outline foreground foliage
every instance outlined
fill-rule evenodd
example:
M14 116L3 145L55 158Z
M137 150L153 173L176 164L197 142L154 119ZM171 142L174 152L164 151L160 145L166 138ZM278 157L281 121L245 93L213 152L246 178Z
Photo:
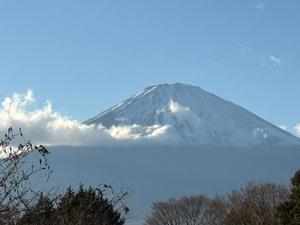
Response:
M153 212L147 219L145 225L160 225L164 224L173 225L180 225L184 224L191 225L275 225L277 222L276 214L278 206L287 199L288 191L284 186L271 183L249 183L246 187L239 190L234 191L228 195L223 197L217 197L213 199L209 199L202 195L198 196L186 197L179 199L171 199L165 202L154 203L152 207Z
M25 213L17 223L19 225L97 225L123 225L125 221L125 217L128 212L128 208L124 205L120 205L128 193L120 193L111 199L106 198L104 194L105 190L90 187L86 189L82 186L80 186L79 190L75 191L70 186L63 195L51 198L43 195L42 194L36 203L25 211Z
M0 142L0 224L14 224L15 221L24 210L27 209L30 204L36 197L39 193L32 189L31 178L38 173L44 172L45 178L48 178L51 171L47 161L48 150L42 145L35 145L30 142L30 140L25 139L20 128L16 133L11 126ZM13 143L18 139L19 144Z
M278 217L279 225L299 225L300 223L300 170L298 170L295 174L291 181L292 184L291 193L289 196L288 200L284 202L279 206L278 211Z
M25 139L20 128L17 133L10 127L0 143L0 225L100 225L123 225L129 210L124 203L124 201L128 194L127 192L121 192L115 193L110 185L105 185L99 188L85 188L81 185L77 191L70 187L62 194L52 196L41 190L33 190L32 180L42 182L41 177L48 179L52 171L48 163L47 157L49 153L47 149L42 145L33 145L30 140Z

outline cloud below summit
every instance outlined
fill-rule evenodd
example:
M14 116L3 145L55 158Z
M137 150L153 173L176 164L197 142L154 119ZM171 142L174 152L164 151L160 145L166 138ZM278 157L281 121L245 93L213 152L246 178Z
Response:
M173 100L172 96L159 95L164 99L157 100L158 104L151 110L148 109L149 105L148 95L142 100L137 95L139 106L131 105L126 110L120 109L124 114L112 113L124 119L124 123L112 123L109 128L102 126L99 121L88 125L81 122L62 115L54 110L50 102L46 101L42 107L36 107L35 99L33 91L29 89L26 93L15 93L11 96L5 98L2 102L0 110L0 136L3 137L8 128L11 126L15 129L21 127L26 137L32 140L34 144L57 145L88 146L147 145L176 145L180 144L189 145L201 145L205 144L216 145L231 145L241 146L259 144L264 143L268 140L269 136L279 138L284 143L293 143L297 140L283 134L267 124L263 124L252 115L223 100L201 90L197 89L200 94L199 96L193 92L197 99L202 99L201 104L189 95L186 99L182 97L188 92L184 89L183 94L177 90L176 94L180 95L184 100L177 99ZM142 114L134 114L133 118L141 118L138 120L128 121L133 112ZM293 129L300 135L300 124ZM149 120L149 117L153 123L143 123L145 119Z
M48 100L43 107L32 110L28 109L33 107L35 100L33 91L29 89L26 93L15 93L11 96L5 98L2 102L2 106L0 110L0 130L2 137L7 130L7 128L11 126L16 129L21 127L26 137L32 139L33 142L38 144L55 145L91 146L102 145L114 145L131 143L145 143L149 140L158 142L164 140L168 127L159 125L149 126L148 127L136 125L128 126L114 126L108 129L100 125L87 125L80 122L61 115L53 110L51 103Z

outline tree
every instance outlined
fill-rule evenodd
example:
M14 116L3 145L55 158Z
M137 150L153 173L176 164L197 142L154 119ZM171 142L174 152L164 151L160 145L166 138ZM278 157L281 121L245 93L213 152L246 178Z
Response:
M271 183L257 183L251 182L246 187L239 190L235 190L225 197L216 197L212 199L209 199L202 195L198 196L186 197L179 199L171 199L165 202L154 203L152 207L152 213L146 220L146 225L228 225L276 225L276 214L277 208L281 203L287 199L288 191L284 186Z
M51 225L55 224L56 214L56 212L54 206L53 199L44 195L45 194L41 193L40 196L37 201L33 206L29 206L19 220L18 219L17 225L33 225L31 224L38 225Z
M122 215L123 212L127 213L126 209L122 207L123 211L113 208L127 196L127 192L118 194L111 199L105 198L103 190L99 189L95 189L90 187L86 189L81 185L78 191L76 193L70 186L67 190L62 198L60 199L57 210L57 214L58 216L57 221L59 225L121 225L125 223L125 219Z
M288 199L284 202L278 207L278 215L277 213L278 219L278 223L281 225L299 225L300 223L300 170L298 170L295 174L293 178L291 180L292 185L291 192Z
M250 183L244 188L239 191L233 191L228 197L228 212L225 219L225 224L236 225L244 224L247 225L251 225L255 224L260 225L272 225L276 224L276 214L277 208L287 197L288 191L284 186L271 183Z
M228 213L228 205L227 201L225 197L221 197L217 196L216 197L210 200L208 209L206 215L206 219L205 224L210 225L224 225L224 222Z
M20 128L16 134L10 126L0 143L0 225L105 225L123 225L129 210L123 201L129 193L125 192L114 193L110 185L104 185L103 188L91 188L86 189L81 185L78 190L73 190L70 186L64 194L51 197L43 192L34 190L32 186L31 182L35 174L44 171L47 179L52 172L48 164L47 157L49 153L47 149L42 145L34 145L30 141L25 139ZM15 144L20 142L22 144Z
M272 225L276 224L276 216L277 208L282 202L286 200L288 194L288 190L284 186L271 183L252 183L254 182L248 184L245 188L243 188L238 191L233 191L227 198L227 211L224 222L224 225L254 225Z
M115 194L113 198L110 199L105 196L106 188L94 188L90 187L86 189L81 185L78 190L74 190L70 187L66 190L64 194L53 198L41 196L37 202L33 206L28 209L18 222L18 225L32 225L30 224L39 225L123 225L125 221L125 218L128 212L128 208L122 202L127 195L127 192Z
M146 218L146 225L160 225L164 224L171 225L199 225L204 224L206 219L206 215L208 210L209 200L205 196L202 195L198 196L184 197L178 200L173 198L165 202L161 202L153 203L152 209L153 211L150 217Z
M32 189L30 184L32 176L42 171L45 171L48 177L51 171L47 161L48 150L42 145L33 145L30 141L25 139L20 128L16 133L11 126L5 135L3 139L0 140L0 224L12 224L20 213L26 209L30 203L38 194ZM17 138L21 140L19 144L15 143ZM36 157L30 157L34 155Z

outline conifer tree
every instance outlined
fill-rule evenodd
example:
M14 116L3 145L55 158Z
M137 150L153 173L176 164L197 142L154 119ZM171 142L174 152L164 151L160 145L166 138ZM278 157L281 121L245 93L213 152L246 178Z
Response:
M292 185L291 192L291 193L288 200L281 204L278 209L278 223L281 225L300 225L300 171L299 169L291 180Z

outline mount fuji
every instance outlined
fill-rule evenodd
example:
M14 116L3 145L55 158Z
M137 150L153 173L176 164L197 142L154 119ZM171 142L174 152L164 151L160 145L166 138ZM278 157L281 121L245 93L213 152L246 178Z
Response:
M145 217L150 214L150 207L153 202L165 200L171 197L178 197L202 194L209 196L227 194L232 190L241 187L249 181L270 181L282 184L288 184L290 176L300 167L300 142L298 138L268 122L243 108L194 86L176 83L151 86L145 89L140 93L129 98L117 105L84 122L90 128L99 128L110 132L116 130L121 133L127 129L133 129L139 133L136 144L131 145L133 138L118 145L103 145L87 147L61 146L53 146L49 160L54 172L51 177L53 185L70 184L76 185L80 182L91 185L97 185L102 181L106 183L113 182L114 186L128 187L132 193L127 204L132 210L131 224L142 224ZM162 139L162 144L158 146L156 140ZM145 146L141 139L149 141Z
M148 87L141 92L102 112L98 115L84 122L86 124L100 124L106 128L110 128L114 126L124 126L135 125L148 127L153 126L163 126L167 127L168 137L172 137L175 142L186 145L247 146L289 146L300 145L300 139L261 118L247 110L235 104L203 90L200 87L179 83L173 84L163 84Z

